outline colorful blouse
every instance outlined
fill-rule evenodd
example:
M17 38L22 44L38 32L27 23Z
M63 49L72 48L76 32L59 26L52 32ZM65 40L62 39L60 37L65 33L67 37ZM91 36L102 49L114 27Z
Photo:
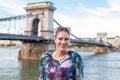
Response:
M51 55L54 51L55 50L50 50L42 54L42 55L40 59L40 65L39 69L40 73L40 78L43 80L79 80L80 77L83 78L83 69L84 67L83 62L81 57L77 52L73 51L69 51L68 54L70 56L68 56L63 59L59 61L56 60L52 58L52 55Z

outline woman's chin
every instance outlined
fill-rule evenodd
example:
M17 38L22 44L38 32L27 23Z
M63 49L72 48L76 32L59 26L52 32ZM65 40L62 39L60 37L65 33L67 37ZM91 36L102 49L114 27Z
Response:
M68 49L60 49L60 51L66 51Z

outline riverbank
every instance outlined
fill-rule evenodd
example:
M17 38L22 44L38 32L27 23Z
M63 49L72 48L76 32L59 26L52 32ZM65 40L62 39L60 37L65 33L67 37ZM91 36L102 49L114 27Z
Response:
M79 47L75 47L73 48L69 48L69 50L73 50L82 51L91 51L89 52L94 51L95 48L93 47L85 47L77 48Z
M0 48L21 48L21 46L0 46Z

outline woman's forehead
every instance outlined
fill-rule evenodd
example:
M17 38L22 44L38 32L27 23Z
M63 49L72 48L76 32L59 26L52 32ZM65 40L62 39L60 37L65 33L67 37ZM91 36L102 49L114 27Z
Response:
M56 37L70 37L70 35L66 32L62 31L58 33Z

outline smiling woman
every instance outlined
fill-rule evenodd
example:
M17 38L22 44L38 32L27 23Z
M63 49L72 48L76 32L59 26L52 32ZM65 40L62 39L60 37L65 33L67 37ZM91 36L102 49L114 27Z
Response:
M45 80L83 80L83 69L84 65L81 57L77 52L69 50L67 50L68 46L70 42L70 28L64 27L58 27L56 30L54 40L55 45L56 43L56 49L54 50L50 50L42 54L41 58L40 59L40 68L39 66L40 74L40 79Z

